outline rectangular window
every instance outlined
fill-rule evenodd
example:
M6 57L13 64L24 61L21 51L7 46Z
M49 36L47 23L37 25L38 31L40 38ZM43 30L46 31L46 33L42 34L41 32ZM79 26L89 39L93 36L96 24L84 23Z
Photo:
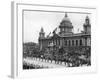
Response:
M80 40L80 47L82 44L82 40Z
M74 45L74 40L72 40L72 45Z
M67 39L65 42L65 46L67 46Z
M76 40L76 46L78 46L78 40Z
M69 39L69 41L69 47L71 44Z

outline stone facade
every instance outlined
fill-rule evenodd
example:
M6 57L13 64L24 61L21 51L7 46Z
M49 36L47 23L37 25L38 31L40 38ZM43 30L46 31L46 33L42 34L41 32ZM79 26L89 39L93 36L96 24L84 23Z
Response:
M72 32L73 26L70 20L67 15L67 13L65 13L65 15L63 19L58 27L60 30L60 32L58 33L56 33L56 28L53 32L53 36L49 36L45 37L45 33L42 27L41 30L39 34L40 35L38 40L39 42L40 50L42 50L44 48L48 48L50 47L54 49L54 48L58 49L62 47L68 48L70 47L74 48L73 47L77 48L75 47L91 47L91 27L90 20L88 16L86 16L85 23L84 21L83 28L85 30L80 33L74 33Z

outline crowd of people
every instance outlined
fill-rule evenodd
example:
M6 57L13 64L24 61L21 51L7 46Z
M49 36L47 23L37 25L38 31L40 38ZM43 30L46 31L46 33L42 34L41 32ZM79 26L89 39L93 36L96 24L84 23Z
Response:
M90 66L91 64L91 48L85 48L84 52L83 50L82 53L78 52L77 52L74 50L70 50L67 52L63 47L57 50L52 50L42 49L41 51L37 48L33 49L35 48L31 48L31 51L29 47L26 51L25 49L23 53L25 59L25 57L34 57L42 59L51 60L52 63L53 59L56 63L54 64L59 64L59 62L64 62L68 64L68 67L77 67L87 65L85 66ZM33 69L38 68L39 65L35 66L37 65L30 65L25 63L23 67L24 68L35 68ZM25 67L26 66L28 67Z

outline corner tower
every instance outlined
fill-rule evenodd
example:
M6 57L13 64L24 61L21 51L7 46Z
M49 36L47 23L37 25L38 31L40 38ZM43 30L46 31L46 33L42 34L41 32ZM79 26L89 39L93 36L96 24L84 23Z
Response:
M42 27L40 32L39 35L40 40L41 39L45 38L45 33L43 29L43 27Z
M87 35L87 33L91 33L91 27L90 20L88 16L86 16L85 23L83 25L85 34L86 33Z
M39 46L40 50L42 50L44 46L44 44L42 43L44 43L43 40L44 38L45 40L45 33L42 27L39 34L39 40L38 38Z

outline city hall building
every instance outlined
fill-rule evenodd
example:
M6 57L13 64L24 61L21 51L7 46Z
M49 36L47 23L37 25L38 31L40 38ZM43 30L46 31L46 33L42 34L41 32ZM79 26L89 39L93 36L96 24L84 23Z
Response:
M44 49L53 50L57 50L61 48L62 46L66 51L75 50L73 51L83 50L87 48L91 48L91 26L89 17L87 15L84 21L84 24L82 24L83 26L83 31L82 31L79 33L75 33L72 31L74 27L72 23L68 17L67 13L65 13L65 15L63 19L58 27L60 31L57 33L56 34L57 27L52 33L54 34L51 36L49 35L45 37L45 33L42 27L41 30L39 34L39 40L38 38L40 50Z

